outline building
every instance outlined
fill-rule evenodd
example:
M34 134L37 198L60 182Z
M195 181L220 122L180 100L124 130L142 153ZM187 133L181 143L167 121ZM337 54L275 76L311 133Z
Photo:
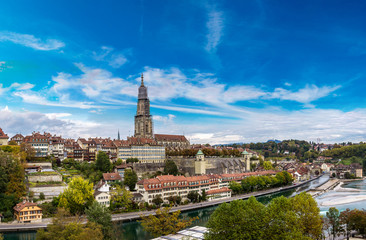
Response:
M278 172L271 170L267 171L255 172L214 175L204 175L188 177L182 176L164 175L149 179L144 179L137 182L137 192L143 196L143 201L152 204L152 201L155 197L160 196L166 204L170 196L180 196L183 201L187 200L187 196L189 192L194 191L202 194L203 190L210 193L211 200L227 197L232 195L227 190L231 181L241 182L241 180L247 177L252 176L274 175ZM209 192L209 191L221 189L223 190Z
M21 134L17 134L11 138L10 141L13 141L16 142L19 146L22 142L23 144L24 138L25 137Z
M44 157L48 156L49 152L49 137L47 133L41 134L38 132L33 132L31 136L26 136L24 139L25 142L28 143L34 148L35 152L35 157Z
M225 187L218 189L213 189L206 192L208 201L217 200L215 199L230 198L231 196L231 190L229 188Z
M132 164L122 164L115 167L115 172L119 174L121 177L122 181L124 180L124 176L126 168L127 169L131 169L132 171Z
M159 134L155 134L154 136L157 143L164 146L166 149L171 150L179 150L186 149L190 148L190 143L186 138L184 135L173 135Z
M104 182L109 183L107 184L115 183L123 181L122 180L121 176L117 173L103 173L103 178Z
M152 115L150 115L150 102L148 96L147 88L144 84L143 78L143 74L141 74L141 84L138 90L138 96L137 111L135 117L135 132L134 136L136 137L149 138L153 138L153 128Z
M9 139L8 135L4 133L2 129L0 127L0 145L7 145L8 143L8 139Z
M41 222L42 220L42 209L35 203L29 202L25 200L21 203L17 204L14 208L14 215L16 220L20 223L26 223Z
M196 155L195 166L195 174L198 175L206 174L206 161L203 152L200 150L199 150Z
M111 196L110 196L109 192L103 192L96 190L94 192L94 197L97 202L101 205L108 207L110 206L110 200Z

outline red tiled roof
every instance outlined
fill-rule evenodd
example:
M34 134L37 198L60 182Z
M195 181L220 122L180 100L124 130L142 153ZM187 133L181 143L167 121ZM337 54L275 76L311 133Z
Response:
M105 181L109 181L122 180L121 176L117 173L103 173L103 178Z
M219 193L228 192L232 191L229 189L230 188L225 187L222 188L209 190L205 193L208 195Z
M159 141L171 141L180 142L184 142L188 141L184 135L172 135L160 134L156 134L154 135L156 140Z
M16 211L21 211L23 208L28 207L37 206L37 204L36 203L32 203L27 201L23 201L25 202L19 203L15 206L14 207L13 209Z
M0 127L0 139L8 139L9 138L7 134L6 135Z

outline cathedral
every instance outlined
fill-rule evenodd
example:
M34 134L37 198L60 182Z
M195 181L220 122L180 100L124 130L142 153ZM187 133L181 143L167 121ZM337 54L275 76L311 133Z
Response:
M153 138L153 132L152 115L150 115L150 102L149 100L146 86L144 84L143 78L143 74L141 74L141 85L138 90L138 98L137 111L135 117L135 137L148 138Z
M179 135L153 134L153 128L152 115L150 115L150 102L148 96L147 88L144 84L143 74L141 74L141 84L138 90L138 96L137 111L135 117L135 129L134 136L137 138L144 138L155 139L156 143L165 147L170 150L178 150L183 149L190 148L190 142L186 139L184 135Z

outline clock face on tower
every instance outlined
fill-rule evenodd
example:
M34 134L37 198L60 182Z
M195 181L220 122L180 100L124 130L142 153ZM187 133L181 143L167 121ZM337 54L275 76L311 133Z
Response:
M143 77L143 75L141 75L141 84L138 90L138 96L137 111L135 117L135 137L151 138L153 137L152 122L152 117L150 114L150 102L148 97L147 88L144 84Z

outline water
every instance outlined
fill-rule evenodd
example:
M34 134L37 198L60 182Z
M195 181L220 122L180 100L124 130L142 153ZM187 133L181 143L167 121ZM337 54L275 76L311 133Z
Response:
M257 199L264 204L266 204L272 200L272 199L280 196L291 197L299 193L310 189L320 185L325 182L329 178L326 176L322 176L322 177L307 184L294 189L288 190L259 197ZM122 239L135 240L139 240L152 239L153 237L144 230L139 222L130 222L126 223L119 223L120 228L123 232L122 233ZM215 210L217 206L210 207L194 210L182 213L183 217L198 217L200 218L193 223L194 226L206 226L208 220L211 215ZM4 237L5 240L35 240L35 233L15 233L5 234ZM357 187L357 185L354 186Z
M362 209L366 208L366 180L359 180L357 181L348 182L342 185L342 188L332 190L316 198L316 202L317 201L322 214L324 214L328 211L330 207L336 207L339 211L343 211L348 208L352 210L353 209ZM347 203L337 204L340 200L345 200L347 199L351 201L361 197L365 197L365 199L360 201L356 201ZM323 205L323 203L330 203L329 205L327 204Z

